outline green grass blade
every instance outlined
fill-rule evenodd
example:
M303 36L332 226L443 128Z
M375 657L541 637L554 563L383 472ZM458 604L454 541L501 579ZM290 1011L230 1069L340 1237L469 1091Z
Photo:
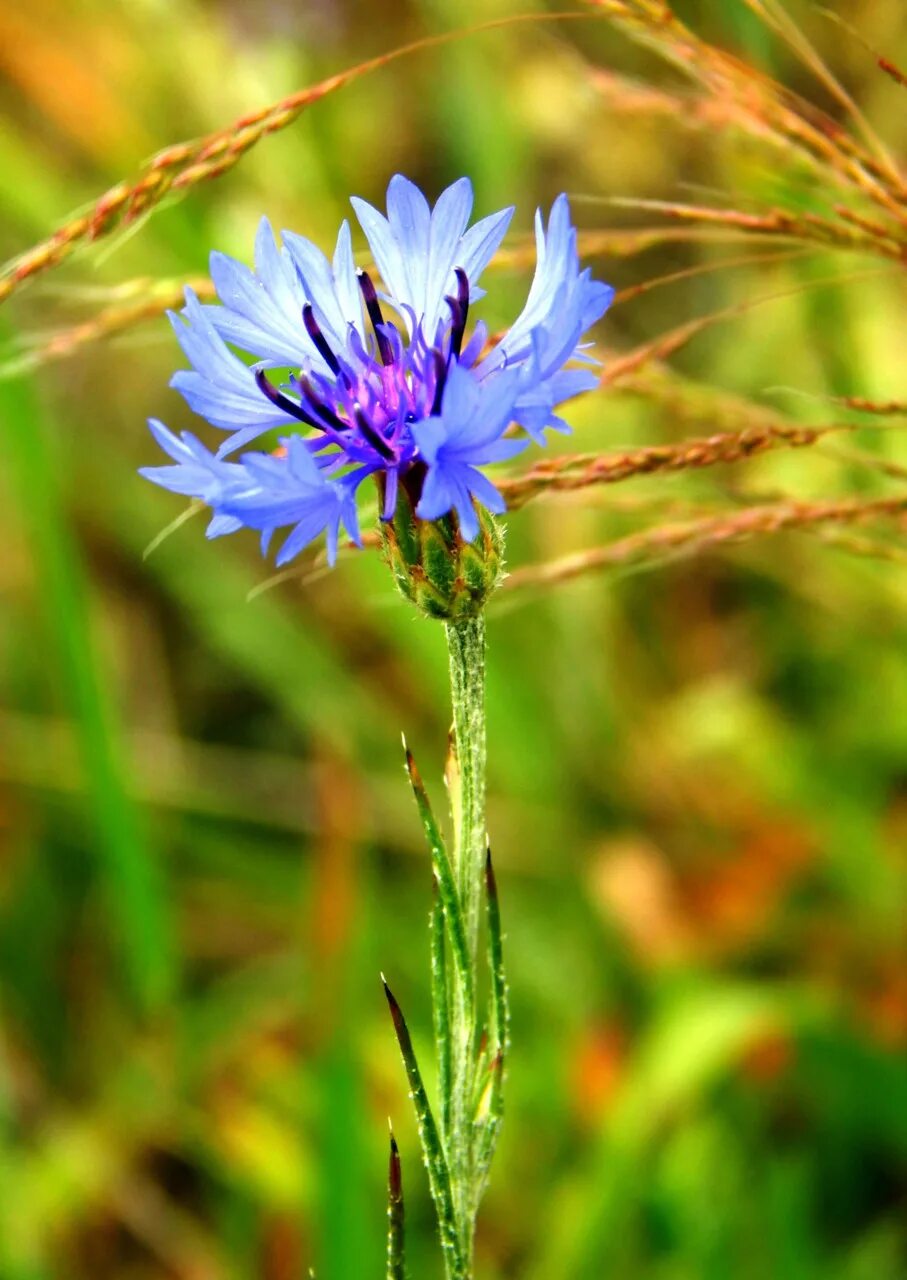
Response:
M90 811L97 834L97 851L117 947L132 997L143 1012L165 1008L173 989L175 974L172 930L164 884L127 789L122 753L92 639L84 571L69 528L56 475L44 409L31 381L18 377L0 385L0 402L12 479L30 535L36 571L48 617L52 651L49 667L59 673L75 722L84 763Z

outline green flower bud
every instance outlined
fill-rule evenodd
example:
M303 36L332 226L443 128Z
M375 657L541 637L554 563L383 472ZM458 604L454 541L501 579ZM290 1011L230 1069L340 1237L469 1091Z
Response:
M399 590L427 616L446 621L458 621L478 615L503 578L504 527L489 513L477 505L480 532L473 543L461 538L457 516L453 513L434 521L421 520L415 513L424 473L420 468L414 468L401 478L394 519L381 524L384 554Z

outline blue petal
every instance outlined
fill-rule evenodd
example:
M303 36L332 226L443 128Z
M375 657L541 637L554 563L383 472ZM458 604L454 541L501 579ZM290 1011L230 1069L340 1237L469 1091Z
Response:
M611 306L615 295L615 289L610 285L591 279L591 272L587 270L584 274L584 283L581 322L584 332L599 320Z
M212 506L216 505L227 492L241 486L245 478L242 466L220 461L191 433L185 432L178 438L158 420L149 420L149 426L158 444L173 459L175 464L141 468L139 473L148 480L180 495L199 499Z
M283 544L275 559L276 566L281 568L307 546L318 538L325 529L333 529L336 538L336 524L326 517L323 509L317 508L310 512L296 525Z
M580 343L586 329L604 313L613 298L613 288L592 279L589 269L580 272L575 230L571 223L568 199L563 194L554 202L546 230L539 210L536 217L537 266L524 309L508 333L476 370L482 379L496 376L504 368L522 369L522 387L513 407L513 417L540 443L544 443L544 430L550 426L560 430L565 425L553 415L555 406L578 391L595 385L596 379L588 372L563 369L570 360L589 361Z
M457 483L457 477L453 477L456 493L454 505L458 518L461 536L468 542L474 541L479 532L479 521L468 489L464 483Z
M511 208L483 219L467 232L466 227L473 203L472 184L464 177L444 190L432 212L420 189L399 173L391 179L387 194L387 218L357 196L351 200L391 301L406 318L411 332L419 323L427 340L432 342L439 322L447 319L448 311L445 296L455 291L454 269L461 266L469 279L471 300L482 295L475 283L504 236L513 212Z
M358 197L351 197L351 203L366 237L374 260L382 277L385 287L392 297L402 303L409 301L409 292L401 252L388 222L374 207Z
M487 465L510 460L517 456L529 447L530 441L524 438L514 438L512 439L501 439L483 446L481 451L473 454L472 461L477 465Z
M413 425L412 430L413 437L417 444L421 458L430 465L436 462L439 452L445 445L448 439L448 430L440 417L431 417Z
M307 336L300 322L300 312L304 299L290 264L276 244L270 224L263 218L260 223L255 242L256 271L222 253L214 252L210 258L210 269L217 293L223 305L206 307L205 311L211 323L223 337L271 364L299 364L308 352Z
M349 227L345 221L340 230L332 264L319 248L306 238L290 231L283 231L282 236L302 283L306 298L311 304L317 321L328 343L336 353L343 353L347 350L350 327L364 337L361 297L356 282ZM310 363L323 372L331 372L322 358L311 345Z
M350 225L345 218L340 226L332 264L332 272L335 284L335 293L340 314L358 330L360 334L364 334L362 315L362 302L353 252Z
M293 420L278 410L260 391L255 382L253 371L229 350L191 289L187 289L183 316L168 313L176 335L194 370L181 370L171 378L171 385L182 394L191 408L217 427L230 431L243 428L248 439L274 426L289 425ZM225 451L234 446L227 442Z
M459 265L461 239L466 229L473 206L473 193L471 181L464 177L445 190L439 198L431 217L427 268L423 296L424 315L423 324L426 336L433 335L441 316L440 309L455 267Z
M479 278L503 240L515 210L515 206L509 206L503 210L483 218L467 231L460 244L457 264L463 268L472 288ZM471 290L471 301L476 300L476 294L481 294L481 290Z
M237 518L222 514L215 514L210 521L206 529L206 537L212 539L235 532L243 527L242 522Z
M522 383L520 370L504 370L480 380L473 372L456 363L450 369L442 400L441 419L446 437L445 453L458 455L470 461L481 461L484 450L498 441L513 419L514 404ZM413 432L420 440L423 429L420 424L414 424Z
M521 383L520 370L500 372L481 381L465 367L454 364L449 371L440 413L413 425L413 437L428 468L416 514L425 519L436 519L453 509L457 512L462 537L473 540L480 530L473 503L474 497L495 513L504 510L503 498L493 484L478 470L478 466L511 458L527 446L527 440L507 440L502 437L513 416L513 404Z
M328 481L313 459L301 437L292 435L286 442L287 456L282 458L262 453L250 453L243 456L242 463L247 480L246 487L228 492L221 504L221 511L246 526L261 531L264 552L274 532L289 525L294 526L276 557L276 564L283 565L323 532L327 532L330 550L335 554L341 521L345 519L358 537L355 514L351 514L351 492L344 482Z
M430 466L424 482L421 497L415 512L420 519L435 520L445 515L451 510L454 500L454 491L447 476L441 468Z
M408 287L407 295L421 319L423 313L421 307L424 303L432 221L431 210L425 197L416 185L399 173L391 178L387 193L387 212L388 222L400 249L401 260Z
M467 431L477 418L481 399L480 384L471 372L458 363L454 363L449 370L442 401L442 414L445 424L457 423L460 430ZM486 394L492 394L493 388L489 379Z
M471 495L490 511L496 514L502 514L506 509L506 504L502 495L489 478L474 468L469 468L464 480L468 487Z

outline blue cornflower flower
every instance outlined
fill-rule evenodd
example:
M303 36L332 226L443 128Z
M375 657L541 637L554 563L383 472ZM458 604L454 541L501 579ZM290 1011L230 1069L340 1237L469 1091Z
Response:
M384 285L380 294L368 272L355 269L349 223L343 221L332 260L302 236L284 231L280 247L264 218L255 239L255 271L220 253L211 254L211 273L220 305L203 305L189 288L183 312L169 317L191 368L176 373L171 382L194 411L228 434L215 454L188 432L178 438L157 420L149 425L173 465L143 468L141 474L167 489L203 501L214 513L207 532L212 537L247 527L260 531L265 551L275 530L292 527L276 558L282 565L324 531L332 564L342 529L360 543L355 501L358 488L370 475L378 479L384 521L393 518L401 477L415 499L417 516L429 522L455 512L462 538L472 542L479 530L475 501L496 514L505 508L500 492L478 468L513 456L529 444L527 438L504 438L512 423L543 444L545 429L568 430L554 408L598 381L581 338L612 302L613 289L581 271L567 197L556 199L546 229L540 211L536 217L537 267L526 305L511 329L489 352L483 322L466 335L470 306L484 295L476 283L505 236L514 209L494 213L468 228L473 202L472 184L464 177L443 192L433 210L415 184L397 174L388 185L386 217L357 197L351 200ZM273 428L280 432L276 451L240 451ZM254 357L248 365L232 348ZM382 303L396 314L386 320Z

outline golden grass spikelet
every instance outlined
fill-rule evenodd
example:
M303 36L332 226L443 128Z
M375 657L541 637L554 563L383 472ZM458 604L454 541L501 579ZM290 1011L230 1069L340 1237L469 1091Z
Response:
M93 242L131 224L163 200L168 193L181 191L227 173L259 140L292 124L304 110L346 85L401 58L475 34L520 23L535 22L559 22L584 17L580 12L514 15L451 31L423 37L371 58L290 95L273 104L243 115L226 127L201 138L179 142L156 153L132 179L121 181L102 195L86 211L69 219L47 238L0 269L0 304L27 281L63 262L82 243Z
M907 495L869 500L847 500L813 503L793 499L751 507L718 516L667 524L628 535L604 546L571 554L546 563L514 571L504 583L503 591L557 585L598 569L660 562L680 554L691 555L718 546L791 530L810 529L823 524L851 524L873 519L902 517L907 511Z
M682 23L666 0L583 0L588 6L611 20L631 38L647 46L707 91L713 100L733 103L742 121L748 121L752 132L760 138L773 133L780 144L792 145L819 168L829 182L840 183L886 210L899 224L907 224L907 179L877 146L869 149L848 130L825 112L751 66L703 40ZM800 57L828 88L824 66L802 37L794 38L788 26L785 38L793 39ZM761 4L752 6L773 30L778 24ZM834 82L839 100L848 100L844 91Z
M0 363L0 379L31 371L47 363L75 357L85 346L122 335L137 325L160 318L166 311L180 308L183 304L185 287L191 287L203 301L214 297L213 286L208 278L195 278L184 281L153 281L131 301L111 304L80 323L59 330L33 347Z
M555 491L571 491L659 472L674 472L742 461L777 447L805 447L841 427L834 425L822 427L770 426L759 425L739 432L726 432L707 437L601 455L590 454L568 455L542 461L517 478L501 481L498 486L506 499L509 510L516 510L534 498Z
M95 241L132 222L162 200L166 194L221 175L261 138L287 126L306 108L347 83L409 50L409 46L367 61L294 94L269 107L241 117L226 128L202 138L172 145L154 155L132 180L122 181L101 196L88 211L64 223L51 236L18 258L0 274L0 303L7 299L24 282L65 260L82 241Z
M845 226L814 213L794 214L777 207L772 207L762 213L750 213L734 209L727 210L678 202L613 197L609 202L615 205L659 213L670 219L697 223L722 225L765 236L809 243L845 250L874 253L896 261L903 261L907 252L907 240L899 239L895 230L838 204L833 207L839 218L849 224Z

